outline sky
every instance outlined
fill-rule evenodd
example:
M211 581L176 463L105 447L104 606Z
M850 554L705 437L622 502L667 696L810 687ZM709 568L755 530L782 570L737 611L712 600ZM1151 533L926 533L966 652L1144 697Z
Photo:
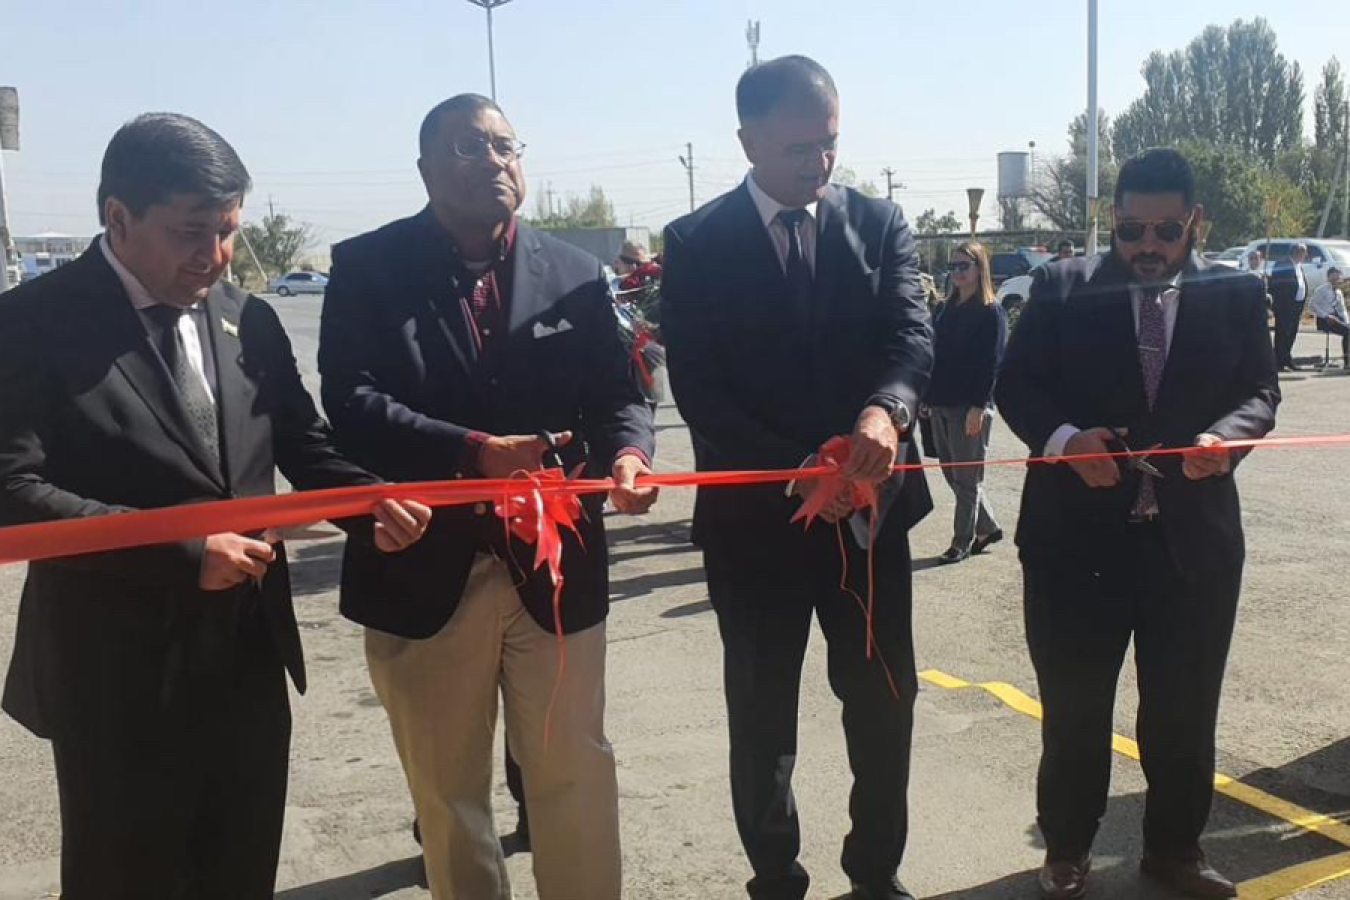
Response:
M842 96L840 163L884 187L887 165L905 187L894 195L912 219L925 209L966 211L965 188L985 187L984 221L995 219L996 153L1036 145L1036 156L1066 151L1068 122L1086 107L1086 0L970 0L952 5L896 0L681 0L642 4L605 0L514 0L495 12L498 100L528 148L523 162L530 188L525 213L550 189L558 199L600 185L613 200L620 223L660 227L689 209L687 176L679 158L692 143L696 201L702 203L735 186L748 169L735 136L734 84L747 65L746 21L761 21L761 59L797 52L813 56L832 72ZM417 129L425 112L445 96L489 89L485 13L465 0L240 0L210 5L194 0L67 0L58 6L0 0L0 84L19 88L23 149L3 154L11 230L19 236L51 231L88 235L98 231L94 199L102 151L117 126L141 112L167 110L199 117L233 144L255 178L244 218L257 220L269 207L314 225L321 247L417 211L426 200L415 169ZM1326 26L1330 0L1100 0L1100 105L1111 115L1143 93L1140 65L1150 51L1181 48L1207 25L1264 15L1278 34L1282 53L1304 67L1309 99L1323 64L1340 50L1350 58L1345 30Z

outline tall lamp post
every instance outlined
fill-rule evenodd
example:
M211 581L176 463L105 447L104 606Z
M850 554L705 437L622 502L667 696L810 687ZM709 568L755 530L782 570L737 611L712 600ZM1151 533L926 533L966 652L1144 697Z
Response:
M969 203L970 236L972 241L975 240L980 208L985 191L981 188L969 188L967 191Z
M495 103L497 97L495 71L495 54L493 28L493 10L512 1L510 0L467 0L473 4L486 10L489 59L491 97Z

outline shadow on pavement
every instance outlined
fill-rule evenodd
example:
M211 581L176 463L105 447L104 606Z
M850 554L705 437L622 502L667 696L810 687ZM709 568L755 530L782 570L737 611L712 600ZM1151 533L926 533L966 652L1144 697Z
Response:
M305 544L287 547L287 555L293 594L298 597L309 596L325 593L338 587L341 571L341 559L345 542L339 539L321 543Z
M611 582L610 589L610 602L619 602L649 595L661 589L702 583L705 578L703 565L695 565L687 569L660 571Z
M386 896L411 887L427 887L421 859L420 855L400 861L387 863L375 868L276 893L275 900L368 900Z

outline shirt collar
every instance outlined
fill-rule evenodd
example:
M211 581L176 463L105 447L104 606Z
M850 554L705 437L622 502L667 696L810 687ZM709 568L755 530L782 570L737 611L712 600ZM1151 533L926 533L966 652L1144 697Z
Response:
M792 208L780 203L765 192L757 183L752 172L746 176L745 183L765 227L770 227L781 211ZM813 221L817 218L818 201L799 207L806 211Z
M134 274L122 263L113 250L106 232L99 238L99 245L104 257L118 278L131 301L133 308L139 312L162 304L154 298ZM199 301L187 309L191 312L200 312L203 308Z

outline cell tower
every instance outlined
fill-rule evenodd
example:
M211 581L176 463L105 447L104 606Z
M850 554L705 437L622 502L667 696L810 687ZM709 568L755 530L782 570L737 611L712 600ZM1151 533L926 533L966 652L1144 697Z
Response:
M750 53L750 59L748 67L753 67L759 63L758 50L760 42L760 22L757 20L752 20L747 22L746 37Z

